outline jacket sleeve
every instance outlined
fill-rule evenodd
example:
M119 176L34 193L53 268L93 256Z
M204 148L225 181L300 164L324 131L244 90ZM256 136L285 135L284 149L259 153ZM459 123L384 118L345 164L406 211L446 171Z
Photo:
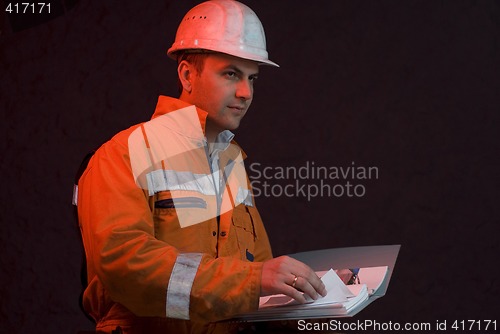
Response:
M204 322L220 320L241 313L256 310L258 306L262 265L261 262L249 262L229 257L216 259L206 254L181 254L177 249L154 237L154 224L149 202L149 195L136 185L131 169L127 146L113 139L98 150L79 181L78 208L79 219L86 252L89 280L96 275L113 301L121 304L138 316L165 316Z

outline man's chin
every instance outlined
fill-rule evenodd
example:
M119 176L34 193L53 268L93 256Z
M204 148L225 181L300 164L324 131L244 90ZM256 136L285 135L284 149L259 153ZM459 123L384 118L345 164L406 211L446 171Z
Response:
M232 128L228 128L228 130L233 131L237 130L239 127L240 126L240 122L237 122L237 124L235 124L232 126L230 127Z
M221 129L226 130L228 130L233 131L238 129L240 125L240 120L233 120L235 121L224 123L226 124L221 124Z
M241 123L240 119L236 120L232 120L227 122L220 122L214 123L213 121L207 120L207 126L210 126L212 129L218 131L216 132L221 132L225 130L233 131L238 129Z

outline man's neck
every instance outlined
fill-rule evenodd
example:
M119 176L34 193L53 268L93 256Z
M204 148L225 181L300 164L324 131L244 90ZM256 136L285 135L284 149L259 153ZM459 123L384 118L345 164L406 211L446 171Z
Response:
M219 134L222 131L217 127L215 127L213 123L207 118L206 120L205 127L205 135L209 149L209 152L212 152L217 138Z

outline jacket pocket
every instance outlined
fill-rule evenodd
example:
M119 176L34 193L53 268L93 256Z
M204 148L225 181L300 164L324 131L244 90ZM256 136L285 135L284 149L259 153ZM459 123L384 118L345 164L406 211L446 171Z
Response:
M161 192L156 196L154 203L154 208L153 212L155 236L161 240L170 242L174 238L179 238L183 232L184 227L200 223L204 220L204 215L207 210L207 201L203 198L197 197L190 194L182 197L177 197L173 198L170 192ZM188 223L193 222L192 224Z
M155 202L155 208L162 209L188 208L203 208L203 209L207 208L207 204L205 200L195 197L184 197L180 198L176 198L175 200L171 198L163 199L159 200Z

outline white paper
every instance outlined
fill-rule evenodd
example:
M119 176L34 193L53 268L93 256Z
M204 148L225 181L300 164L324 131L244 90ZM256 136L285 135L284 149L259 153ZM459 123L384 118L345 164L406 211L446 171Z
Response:
M331 269L322 275L321 279L324 284L327 291L327 295L316 300L314 300L305 294L304 295L307 304L316 306L319 305L341 303L346 302L350 298L355 296L347 287L333 269ZM292 298L282 294L274 295L260 298L259 308L263 308L290 305L296 305L301 304ZM324 272L319 272L319 277Z

